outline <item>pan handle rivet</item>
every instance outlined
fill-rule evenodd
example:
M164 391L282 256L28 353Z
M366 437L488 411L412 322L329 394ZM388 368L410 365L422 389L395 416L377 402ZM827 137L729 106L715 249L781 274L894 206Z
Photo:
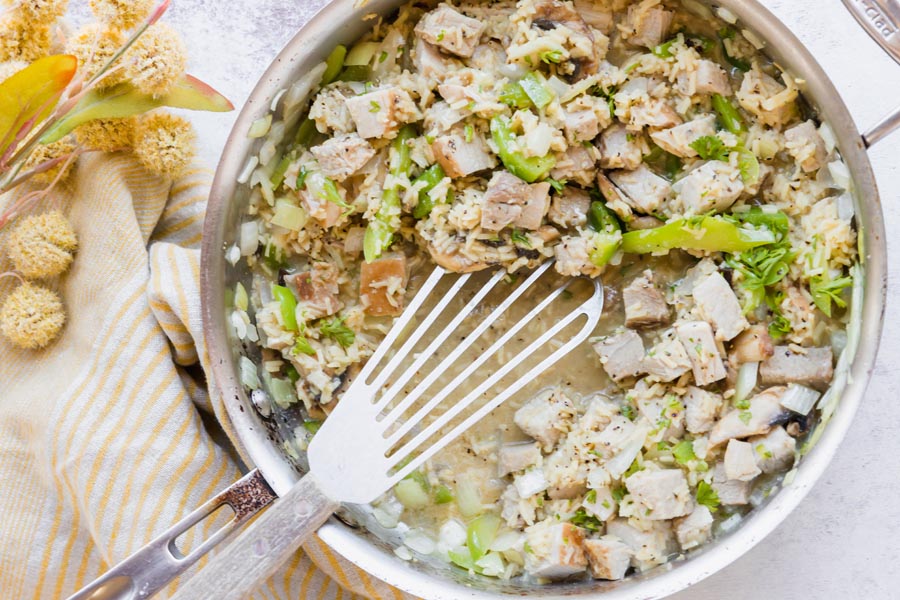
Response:
M308 501L302 500L297 502L295 506L295 513L298 517L303 518L307 517L313 513L313 506Z

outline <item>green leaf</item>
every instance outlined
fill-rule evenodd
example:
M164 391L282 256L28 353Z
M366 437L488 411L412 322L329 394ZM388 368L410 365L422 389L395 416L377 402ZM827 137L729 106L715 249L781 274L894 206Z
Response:
M319 329L322 334L334 340L344 348L351 346L355 341L355 332L351 329L344 325L345 317L337 317L331 320L323 322L320 326Z
M189 75L185 75L175 86L169 94L156 98L142 93L129 83L123 83L104 90L95 89L87 93L67 115L41 137L41 143L48 144L59 140L82 124L99 119L124 118L145 113L160 107L179 108L198 111L217 112L228 112L234 109L233 104L223 96L208 85Z
M704 505L714 512L718 509L720 502L717 492L713 489L711 485L706 482L701 480L697 487L696 499L698 504Z
M51 115L62 94L76 73L78 62L73 55L55 55L37 60L0 83L0 156L7 152L16 139L24 134L23 128L30 129Z

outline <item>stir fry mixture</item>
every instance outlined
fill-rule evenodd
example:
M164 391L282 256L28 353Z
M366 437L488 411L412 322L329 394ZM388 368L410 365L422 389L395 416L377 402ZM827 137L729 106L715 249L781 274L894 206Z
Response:
M279 111L255 123L248 135L264 141L240 178L251 190L248 213L228 260L247 262L254 285L235 289L233 330L262 360L241 359L242 379L261 415L296 414L303 418L286 450L299 454L411 296L415 280L434 263L461 273L500 267L516 274L552 259L559 276L602 277L607 290L605 316L595 335L561 375L557 373L536 396L515 400L374 503L374 519L403 535L398 556L439 559L484 576L548 581L578 576L612 580L665 563L731 529L781 484L837 400L839 389L828 390L847 339L851 294L859 274L850 179L828 125L819 123L799 95L797 83L759 52L762 45L726 11L674 0L522 0L492 2L412 3L385 20L372 15L370 32L352 48L341 47L276 100Z

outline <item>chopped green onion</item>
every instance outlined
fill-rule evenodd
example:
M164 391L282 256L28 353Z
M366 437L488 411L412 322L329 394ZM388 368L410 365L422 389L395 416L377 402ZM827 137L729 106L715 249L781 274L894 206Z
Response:
M296 299L290 289L286 287L278 285L273 285L272 288L273 295L280 305L280 311L284 328L288 331L298 331L298 325L296 317L296 310L297 304Z
M393 242L395 232L394 221L402 210L399 184L385 191L378 211L367 227L364 240L364 254L366 262L372 262L381 256L383 252L389 248ZM409 176L412 166L408 141L416 137L417 133L413 125L407 125L401 128L392 144L393 148L393 154L390 166L390 173L396 177Z
M434 500L436 504L440 505L449 503L453 501L453 496L451 490L447 487L442 485L435 488L434 495Z
M235 287L234 305L237 309L245 311L249 308L249 300L248 295L244 287L241 282L238 282Z
M746 133L746 127L742 118L736 107L726 98L720 94L714 94L712 97L712 104L713 108L718 115L721 125L728 131L736 135L741 135Z
M599 532L603 526L603 522L592 515L589 515L584 508L579 508L569 520L570 523L593 532Z
M323 422L319 420L308 420L303 423L303 428L311 434L315 435L319 430L323 424Z
M540 53L540 60L546 64L559 64L563 58L563 54L561 50L555 49Z
M413 216L417 219L422 219L427 218L435 206L435 202L431 198L430 193L446 176L444 171L438 163L428 168L412 182L413 186L423 181L427 184L419 191L418 202L413 211Z

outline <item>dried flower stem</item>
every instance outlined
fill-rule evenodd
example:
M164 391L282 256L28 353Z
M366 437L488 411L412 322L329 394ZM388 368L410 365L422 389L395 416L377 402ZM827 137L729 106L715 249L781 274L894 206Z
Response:
M10 272L0 273L0 280L7 277L11 277L15 278L19 280L20 284L25 284L26 280L19 274L14 271L8 271Z
M162 17L169 7L171 0L164 0L155 10L153 14L139 27L135 30L126 42L122 46L93 77L88 83L88 85L94 84L100 80L114 64L117 60L121 58L145 31Z
M77 157L84 152L83 148L79 146L65 158L65 162L57 175L50 185L43 189L34 191L24 195L13 203L0 217L0 229L3 229L9 222L18 217L20 213L36 202L47 197L57 185L66 172L68 168ZM44 167L45 163L36 168ZM28 178L19 178L23 181ZM52 168L52 166L46 168Z

